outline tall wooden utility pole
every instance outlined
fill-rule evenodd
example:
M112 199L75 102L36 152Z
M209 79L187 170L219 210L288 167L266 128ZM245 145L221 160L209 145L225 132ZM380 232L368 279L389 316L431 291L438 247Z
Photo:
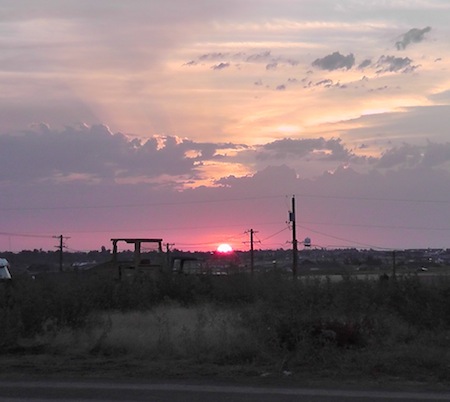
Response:
M59 253L59 271L62 272L63 270L63 250L65 246L64 243L64 239L68 239L70 237L65 237L62 235L58 235L60 236L53 236L53 238L55 238L59 239L59 244L58 246L54 246L58 249Z
M294 278L298 277L297 276L298 262L298 244L296 236L296 224L295 203L295 196L293 196L292 199L292 208L289 215L289 219L292 224L292 247L293 245L292 272Z
M254 237L253 239L254 233L255 233L253 229L250 229L250 265L251 273L253 276L254 270Z
M250 235L250 271L253 276L254 270L254 234L259 233L257 232L252 229L249 230L244 233L249 233ZM246 243L248 242L243 242Z

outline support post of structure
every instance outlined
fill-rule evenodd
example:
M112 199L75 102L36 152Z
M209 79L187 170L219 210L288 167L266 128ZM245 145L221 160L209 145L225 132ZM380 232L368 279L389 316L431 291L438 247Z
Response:
M113 239L115 240L112 240L113 246L113 252L112 259L114 268L115 267L117 267L118 273L118 279L121 280L122 278L122 272L120 264L118 264L118 256L117 258L118 246L117 247L118 240Z
M393 255L392 253L393 259L393 269L392 276L393 274L393 279L395 279L396 275L396 253L394 249L393 251Z
M136 270L139 266L141 261L141 242L138 240L136 240L134 244L134 267Z
M171 251L170 247L175 245L175 243L166 243L166 267L167 272L171 272L171 255Z

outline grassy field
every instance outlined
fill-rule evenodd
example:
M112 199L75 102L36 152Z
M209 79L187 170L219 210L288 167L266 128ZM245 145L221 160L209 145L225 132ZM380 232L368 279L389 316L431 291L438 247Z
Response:
M310 379L320 378L338 381L380 381L387 380L450 384L450 357L448 351L450 336L450 282L445 276L424 282L414 275L381 280L356 278L346 275L339 282L311 277L296 281L276 271L253 276L244 274L219 277L171 275L139 276L120 282L102 275L80 273L42 277L35 280L27 277L18 278L9 286L3 283L0 292L0 370L3 375L10 373L136 377L155 376L243 376L256 378L283 377Z

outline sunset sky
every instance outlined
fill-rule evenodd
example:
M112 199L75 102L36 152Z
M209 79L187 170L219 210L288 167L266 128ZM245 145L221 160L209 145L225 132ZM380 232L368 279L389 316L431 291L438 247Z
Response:
M110 248L112 237L158 237L182 250L213 250L221 243L229 243L236 249L248 250L249 230L257 231L255 248L291 248L292 233L287 222L293 194L296 199L298 240L310 237L314 246L388 249L450 247L450 2L446 0L147 0L0 0L0 252L39 248L52 251L58 243L53 236L64 235L68 251Z

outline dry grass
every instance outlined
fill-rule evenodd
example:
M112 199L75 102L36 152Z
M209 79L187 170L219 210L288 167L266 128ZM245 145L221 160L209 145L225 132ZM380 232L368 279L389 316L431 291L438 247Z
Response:
M83 373L85 367L116 367L134 367L126 372L152 368L152 372L172 374L183 366L184 372L198 372L198 366L209 372L242 369L258 372L297 373L302 378L314 375L327 378L379 378L387 376L411 380L432 378L450 382L450 354L447 347L450 336L450 283L443 281L437 284L425 283L412 276L386 282L346 278L339 282L310 280L294 282L274 273L254 277L236 276L217 278L212 277L174 276L158 278L138 278L133 282L96 281L90 277L56 278L43 281L24 281L11 288L11 303L0 309L0 332L5 358L15 357L19 363L26 353L33 353L30 365L35 368L38 361L52 360L46 367L62 367L66 370L74 370L75 362Z
M252 343L249 331L240 324L240 316L237 311L222 309L209 305L204 305L193 307L182 307L174 305L156 307L150 311L114 312L106 312L97 315L88 328L73 331L65 329L52 333L48 333L39 338L40 342L47 343L51 352L59 354L94 354L110 356L126 355L131 358L174 359L191 359L205 361L225 362L229 360L251 359L257 352L256 346Z

